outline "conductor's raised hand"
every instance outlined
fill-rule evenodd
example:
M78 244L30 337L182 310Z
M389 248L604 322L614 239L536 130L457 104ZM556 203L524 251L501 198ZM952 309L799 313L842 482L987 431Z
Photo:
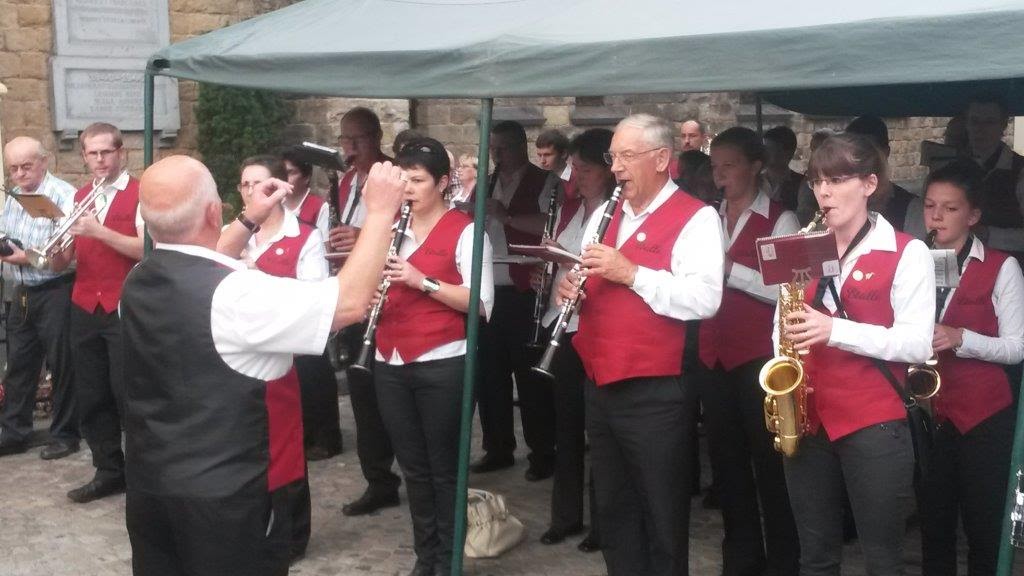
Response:
M264 223L274 208L282 202L284 198L292 192L293 187L286 182L275 178L270 178L254 185L246 203L245 210L246 217L255 223L260 225Z
M398 212L403 199L407 180L402 169L388 161L375 163L370 169L363 192L363 200L368 215L384 215L391 218Z
M803 309L791 312L786 317L785 333L794 344L797 351L809 349L811 346L820 344L825 345L830 341L833 318L817 310L805 303Z
M599 243L592 243L585 248L582 255L583 266L588 276L599 276L608 281L629 286L633 285L638 267L615 248Z

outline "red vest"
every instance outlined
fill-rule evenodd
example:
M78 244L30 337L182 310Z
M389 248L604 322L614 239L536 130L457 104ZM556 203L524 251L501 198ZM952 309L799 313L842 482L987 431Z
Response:
M939 368L943 386L932 402L937 420L950 420L961 434L965 434L978 424L1011 404L1012 397L1008 378L1001 365L973 358L959 358L951 350L939 353ZM966 269L940 323L949 326L965 328L985 336L998 337L999 322L991 299L997 276L1008 255L986 247L984 261L972 259Z
M125 278L137 261L121 254L100 240L80 236L75 239L77 270L71 301L80 308L91 314L100 306L106 313L114 312L117 308ZM118 191L105 217L104 226L126 236L137 237L136 216L138 205L139 181L130 177L125 190ZM78 190L75 196L75 203L82 201L94 187L90 184Z
M425 353L442 345L465 339L466 315L446 305L420 290L401 284L391 284L379 319L376 337L376 347L385 358L391 358L396 348L404 362L413 362ZM414 253L408 258L408 262L428 277L450 284L461 285L464 280L458 268L455 256L460 235L473 220L469 216L458 210L449 210L437 223Z
M322 198L311 193L307 194L299 208L297 215L297 219L303 224L311 226L315 228L317 224L317 219L320 211L325 202Z
M345 210L350 195L352 191L352 183L358 172L356 167L353 164L343 175L339 183L338 190L338 198L337 209L342 212L337 215L343 225L348 218L350 213L354 213L356 207L355 203L349 210ZM390 161L393 163L394 159L381 153L376 162ZM358 186L363 186L365 181Z
M807 403L810 432L815 433L823 425L830 439L835 440L874 424L906 418L906 411L902 402L886 378L870 358L825 345L819 345L812 348L804 360L805 375L813 393L809 394ZM894 320L894 313L890 298L897 266L906 246L913 237L896 231L896 252L872 251L860 256L840 292L840 298L850 319L857 322L892 327ZM902 386L905 379L907 363L887 362L891 372ZM818 281L811 281L806 290L809 299L816 293ZM853 276L860 270L862 279L858 281ZM820 311L830 314L822 305Z
M302 414L299 381L293 365L288 372L280 378L266 381L265 396L269 442L269 458L267 474L268 491L273 491L305 476L305 458L304 454Z
M701 321L699 350L701 360L708 368L714 368L719 361L725 370L731 370L752 360L769 358L773 355L771 343L775 306L757 299L741 290L724 286L722 300L716 316ZM781 204L770 200L768 218L752 211L739 236L733 242L727 254L733 262L756 270L759 266L754 243L757 238L770 236L777 221L784 209Z
M539 213L539 198L545 184L548 172L529 162L523 173L518 186L512 196L506 211L511 216ZM530 275L533 265L509 265L509 274L513 283L518 290L523 292L531 290L530 281ZM504 230L507 242L511 244L539 244L540 236L524 232L505 225Z
M579 353L588 377L600 386L631 378L681 375L685 339L685 322L656 314L645 301L630 288L595 276L588 279L586 286L587 298L582 301L579 329L572 342ZM647 217L635 234L625 241L619 251L636 265L656 270L671 270L672 249L681 231L690 219L705 204L678 190L666 202ZM603 244L615 246L622 213L621 207L611 219ZM642 232L645 236L642 242L637 239Z
M297 268L301 252L311 234L315 230L312 226L299 222L299 234L293 237L285 236L272 244L256 259L255 263L258 269L270 275L281 277L297 278Z

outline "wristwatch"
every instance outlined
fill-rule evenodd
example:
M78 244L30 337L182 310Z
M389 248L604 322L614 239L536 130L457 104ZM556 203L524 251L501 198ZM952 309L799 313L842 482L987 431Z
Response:
M422 281L421 285L421 289L427 293L433 293L439 291L441 287L440 282L433 278L425 277Z
M245 216L244 212L242 212L237 215L236 220L249 230L251 234L255 234L259 232L262 227L260 225L250 220Z

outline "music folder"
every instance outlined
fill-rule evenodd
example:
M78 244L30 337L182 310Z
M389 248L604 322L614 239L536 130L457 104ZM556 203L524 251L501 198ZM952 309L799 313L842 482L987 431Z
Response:
M301 161L329 170L335 170L339 172L343 172L347 169L345 161L337 149L309 142L303 142L302 144L293 146L292 150Z
M8 194L17 201L23 207L26 212L34 218L41 218L56 219L63 218L65 215L62 210L45 195L38 193L12 193Z
M507 251L511 254L534 257L544 261L551 262L562 265L574 265L572 264L583 263L579 256L559 248L553 246L541 245L526 245L510 244Z
M756 249L761 273L764 284L769 285L787 283L797 280L808 281L812 279L838 275L840 271L838 254L833 231L805 233L761 238L756 240Z

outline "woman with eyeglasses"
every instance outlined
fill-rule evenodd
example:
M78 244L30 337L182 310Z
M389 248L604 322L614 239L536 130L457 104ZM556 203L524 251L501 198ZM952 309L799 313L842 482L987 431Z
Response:
M579 355L570 343L578 328L578 318L573 318L565 332L560 349L552 364L551 371L554 376L556 452L551 501L551 518L549 528L540 537L541 543L548 545L560 543L567 537L583 532L585 427L584 388L586 377ZM547 242L574 254L581 253L586 223L609 197L615 185L615 178L602 155L611 147L612 131L605 129L590 129L575 137L569 147L578 196L575 200L563 200L559 209L555 229L555 239ZM596 522L595 500L591 482L589 493L591 516L590 534L577 545L582 552L593 552L600 548L599 531ZM561 308L557 295L553 289L542 321L547 333L542 341L547 342ZM570 266L557 266L552 286L557 286L569 271Z
M395 160L409 176L404 199L411 204L411 216L398 254L389 260L384 273L391 281L377 326L374 383L380 412L405 479L413 528L413 545L417 560L410 576L434 576L451 572L455 498L463 372L467 346L466 325L471 293L473 220L461 211L450 209L444 195L449 180L450 162L442 143L427 137L405 145ZM493 280L489 242L485 241L481 273L480 314L489 317L493 301Z
M710 455L716 464L716 479L724 526L723 553L723 575L759 574L767 568L772 574L795 576L798 572L799 544L786 490L781 455L773 449L773 439L765 427L763 412L764 394L758 383L759 370L773 354L769 339L779 287L762 283L755 243L758 238L794 233L799 227L795 214L768 196L771 186L762 176L765 152L761 139L750 129L735 126L718 134L710 144L710 159L714 185L721 193L720 213L725 254L725 283L720 308L714 317L701 322L699 354L710 375L699 381ZM764 510L763 532L760 510Z
M887 160L869 140L857 134L842 134L829 137L811 156L807 174L827 226L834 234L839 258L839 275L809 282L803 309L785 315L785 335L799 351L805 351L808 428L794 457L784 458L785 475L800 542L800 570L801 576L840 575L843 540L842 519L842 486L845 481L869 575L901 575L905 522L913 498L914 452L905 406L893 385L902 387L908 365L927 361L932 352L935 294L934 264L925 244L895 230L882 216L868 210L869 199L886 182Z
M983 170L970 160L958 160L931 173L926 182L923 219L928 230L935 232L935 248L955 250L961 275L958 287L937 289L936 323L933 341L943 385L932 403L936 427L927 473L920 479L919 490L924 576L943 576L957 573L957 530L961 517L968 544L967 567L971 576L995 573L1002 528L1005 521L1003 510L1012 444L1015 415L1011 385L1004 368L1024 360L1024 284L1019 263L1012 256L987 246L970 229L980 221Z
M328 272L322 236L316 228L299 222L295 213L278 205L261 225L252 227L247 241L242 249L226 235L222 236L218 251L242 260L251 268L255 268L271 275L312 281L327 278ZM303 428L312 430L320 427L317 422L306 424L311 417L318 421L325 410L337 411L336 380L325 351L321 356L296 356L294 362L299 382L303 416ZM248 158L243 161L238 189L244 204L252 203L255 185L271 178L287 180L284 162L276 156L263 155ZM289 493L292 513L293 536L291 550L293 560L303 556L309 540L311 527L308 475L300 487Z

